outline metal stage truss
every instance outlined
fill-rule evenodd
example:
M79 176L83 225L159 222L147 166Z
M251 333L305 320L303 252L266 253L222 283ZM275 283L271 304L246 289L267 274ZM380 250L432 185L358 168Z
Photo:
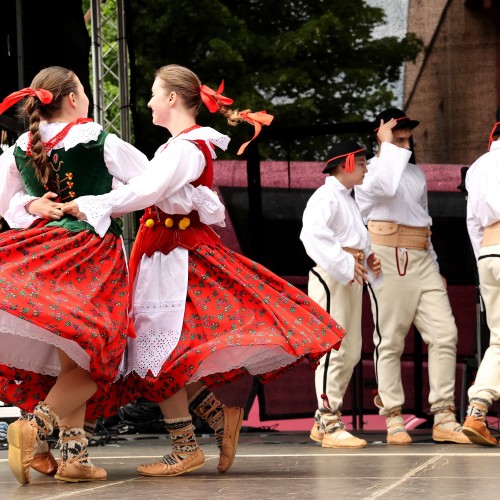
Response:
M117 135L127 142L131 142L131 109L129 89L129 64L128 51L126 39L125 4L124 0L107 0L104 7L101 0L91 0L92 75L93 83L94 119L103 125L104 129ZM135 218L133 213L123 216L123 235L126 252L129 256L135 233L134 222Z

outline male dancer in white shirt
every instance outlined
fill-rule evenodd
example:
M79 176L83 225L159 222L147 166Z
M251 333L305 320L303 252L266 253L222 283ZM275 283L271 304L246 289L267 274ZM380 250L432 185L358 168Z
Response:
M473 443L488 446L498 445L497 439L491 435L486 423L486 417L492 402L500 399L500 312L499 307L500 289L500 198L498 194L500 186L500 121L494 125L490 137L489 151L480 157L469 169L466 176L466 187L468 195L467 206L467 226L475 256L478 262L480 289L485 306L487 323L490 331L490 342L479 367L474 384L468 389L469 405L463 431Z
M436 256L430 240L432 220L428 213L426 180L424 171L410 162L412 130L420 123L408 118L402 110L391 108L379 114L375 121L379 149L377 156L370 161L364 183L355 189L357 203L370 232L372 247L381 261L384 272L384 282L371 296L375 327L374 336L374 358L378 387L375 403L386 418L388 444L411 444L412 440L405 428L402 411L405 400L401 376L401 356L404 350L405 338L413 322L428 346L429 392L430 411L434 416L432 439L440 442L469 443L456 420L454 401L457 331L446 290L446 282L440 275Z
M337 448L359 448L367 446L367 442L350 434L341 419L341 410L343 398L354 369L360 359L362 343L361 328L362 292L364 280L373 280L381 274L380 262L370 250L370 239L354 199L351 195L353 187L362 183L366 172L366 150L353 141L346 141L334 145L331 149L323 173L329 174L322 186L315 191L309 200L303 215L303 226L300 237L308 254L316 264L309 274L308 295L331 314L348 333L338 351L332 350L321 359L315 374L315 380L318 408L310 437L324 447Z

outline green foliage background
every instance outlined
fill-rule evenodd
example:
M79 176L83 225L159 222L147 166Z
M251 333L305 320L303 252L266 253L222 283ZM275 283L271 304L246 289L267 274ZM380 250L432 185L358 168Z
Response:
M414 60L424 45L411 33L400 39L389 37L373 39L372 30L385 22L383 10L367 5L364 0L158 0L130 0L130 42L135 54L135 103L137 114L135 134L137 146L150 155L168 136L168 131L153 126L147 105L156 68L171 63L184 65L195 71L203 83L215 88L225 79L225 95L232 97L239 109L266 110L275 116L272 126L281 128L366 120L394 102L393 85L399 78L403 62ZM238 145L249 138L253 131L245 125L234 128L227 126L220 115L211 116L205 109L200 116L199 122L228 133L233 139L226 157L234 158ZM295 140L290 152L291 159L323 160L332 137ZM260 150L264 157L281 160L287 156L282 142L260 143Z

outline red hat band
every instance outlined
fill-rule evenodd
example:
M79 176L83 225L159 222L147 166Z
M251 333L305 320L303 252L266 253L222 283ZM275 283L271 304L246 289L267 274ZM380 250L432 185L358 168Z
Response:
M345 157L346 158L346 162L345 169L346 173L350 173L354 171L355 164L355 160L354 159L356 154L357 154L366 150L362 147L361 149L353 151L349 153L337 156L329 159L326 163L327 164L331 162Z

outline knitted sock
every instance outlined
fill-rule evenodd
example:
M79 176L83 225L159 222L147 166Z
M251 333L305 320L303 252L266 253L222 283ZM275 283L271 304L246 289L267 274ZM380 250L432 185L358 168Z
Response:
M469 403L469 405L467 409L466 416L472 416L476 418L474 419L485 421L488 413L489 405L488 401L484 400L480 398L472 398Z
M315 411L314 418L315 424L319 425L321 428L322 421L321 417L323 413L326 413L322 410L318 409Z
M83 428L76 428L62 427L60 430L59 437L60 451L62 460L66 462L69 460L78 458L78 462L83 465L92 466L92 464L88 456L87 446L88 444L88 440L85 436L85 432Z
M341 419L341 413L337 412L336 414L328 413L323 413L321 416L322 423L324 427L325 434L336 433L336 439L345 439L353 437L349 432L345 430L345 425Z
M84 426L83 428L85 432L85 437L90 441L94 435L96 427L97 421L92 422L86 421L84 422Z
M407 432L404 424L404 420L400 412L393 412L388 415L386 419L386 423L388 434L393 435L403 432Z
M39 432L39 438L37 442L37 444L34 451L34 455L42 454L43 453L47 453L50 449L49 443L46 440L46 436L42 433ZM28 420L28 415L30 414L23 410L21 410L20 413L20 420Z
M172 454L167 454L159 461L169 465L173 465L186 458L199 448L195 436L191 417L183 417L185 418L169 419L165 419L166 426L172 442Z
M461 432L461 426L456 420L455 409L452 407L445 407L443 408L438 408L432 410L434 414L434 425L446 430L449 430L457 432Z
M224 414L223 410L224 406L208 388L202 387L199 391L192 396L189 401L189 407L196 415L205 420L214 432L218 449L220 450L222 446L224 426Z
M43 402L39 402L34 409L33 413L27 413L22 418L28 421L33 421L38 427L38 436L40 441L44 441L47 436L51 435L55 427L59 426L59 418L52 411L49 405Z

